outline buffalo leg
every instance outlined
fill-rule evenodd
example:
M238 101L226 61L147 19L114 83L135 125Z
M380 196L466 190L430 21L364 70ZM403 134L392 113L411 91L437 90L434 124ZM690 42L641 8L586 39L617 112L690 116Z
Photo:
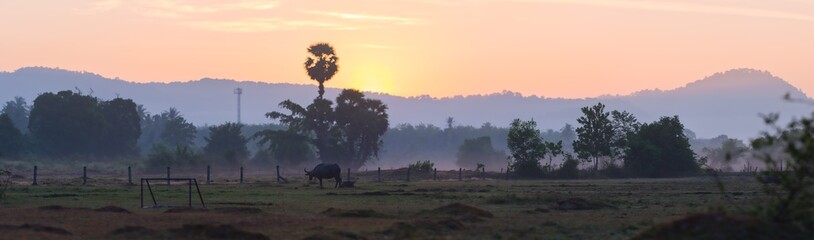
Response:
M320 188L323 188L322 178L318 178L318 179L320 183Z

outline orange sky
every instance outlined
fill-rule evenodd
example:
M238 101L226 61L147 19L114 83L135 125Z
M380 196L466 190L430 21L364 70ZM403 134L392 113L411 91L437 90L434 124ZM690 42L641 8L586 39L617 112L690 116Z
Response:
M9 71L26 66L44 66L87 71L138 82L191 80L208 77L275 82L311 83L303 69L307 45L320 41L332 42L339 55L340 71L327 87L352 87L407 96L426 94L444 96L490 93L506 90L549 97L589 97L604 94L626 94L642 89L678 87L716 72L743 67L768 70L812 95L814 85L814 1L802 0L497 0L383 0L233 1L189 0L101 1L56 0L52 1L0 1L0 70Z

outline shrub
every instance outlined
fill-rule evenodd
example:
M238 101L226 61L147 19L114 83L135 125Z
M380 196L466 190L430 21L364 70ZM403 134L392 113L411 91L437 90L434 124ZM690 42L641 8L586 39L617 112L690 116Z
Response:
M579 165L579 161L569 154L565 154L565 160L557 171L556 173L559 178L570 179L574 179L578 177L579 175L579 171L578 167Z
M201 163L201 156L188 146L176 146L175 148L171 148L164 145L154 145L146 161L146 171L160 171L167 167L188 168Z
M418 161L415 163L413 163L409 164L409 168L414 169L415 169L418 171L424 172L428 172L432 171L434 167L434 163L433 163L428 160L424 160L426 161Z

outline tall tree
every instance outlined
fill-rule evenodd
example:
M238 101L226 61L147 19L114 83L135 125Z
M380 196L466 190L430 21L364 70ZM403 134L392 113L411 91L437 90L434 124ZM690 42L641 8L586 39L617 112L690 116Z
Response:
M615 161L623 157L624 153L628 147L628 136L635 133L641 125L636 118L636 117L626 111L621 112L615 110L611 112L613 132L613 134L611 145L611 164L615 164Z
M624 167L630 174L640 177L674 177L687 175L699 171L699 166L695 154L690 148L689 142L687 138L684 134L684 127L677 116L671 117L663 117L659 120L655 122L642 125L637 133L630 136L629 143L629 148L625 155Z
M483 136L477 138L467 139L461 144L456 155L456 164L461 167L471 168L477 164L484 164L488 166L504 166L506 163L506 153L502 151L497 150L493 148L491 137L487 136Z
M221 125L209 127L210 135L204 139L208 142L204 148L204 153L211 157L226 160L222 163L231 164L236 164L243 160L248 156L249 152L247 147L248 139L241 135L243 125L236 123L226 123Z
M525 177L542 177L543 172L542 167L539 161L544 158L547 152L545 144L540 135L540 132L537 128L537 124L534 120L524 121L515 118L511 124L508 134L508 146L512 158L511 169L519 175Z
M298 166L309 160L315 159L313 151L310 145L310 139L294 131L286 130L276 130L266 129L255 134L254 138L259 138L258 145L261 146L268 144L268 148L266 149L273 159L277 161L284 166Z
M583 107L581 110L583 115L576 120L581 126L576 129L578 140L573 143L574 150L581 159L589 158L595 163L594 172L598 171L600 157L611 156L611 148L613 137L613 127L609 117L610 113L604 111L605 107L601 102L591 107Z
M100 109L107 123L107 127L104 138L107 139L99 145L103 148L98 150L109 156L134 155L138 153L137 142L141 134L141 119L138 112L136 104L132 100L128 99L117 98L109 101L104 101L100 103Z
M173 146L178 146L182 147L191 146L197 130L193 124L187 122L187 120L182 116L178 110L174 108L170 108L170 109L162 113L160 118L166 119L163 130L161 133L161 138L164 143Z
M30 106L29 106L24 98L16 96L13 101L9 101L5 103L0 113L6 113L11 120L16 128L17 128L24 134L28 132L28 126L30 110Z
M337 103L336 107L332 108L333 102L318 98L306 108L287 100L280 103L280 107L289 110L291 114L285 114L278 112L267 113L267 118L278 119L281 123L289 125L289 129L304 135L311 137L311 142L315 147L320 160L324 162L331 162L338 163L357 169L370 159L377 156L382 143L381 136L386 132L389 125L387 118L387 106L378 100L365 98L364 94L356 90L344 89L336 99Z
M43 93L35 99L31 111L29 123L29 129L34 142L40 152L52 156L87 155L95 153L99 148L101 142L107 141L104 134L108 125L98 106L99 102L97 98L70 91L61 91L57 93Z
M24 136L15 126L7 113L2 113L0 116L0 158L6 158L19 156L23 152L26 145Z
M307 73L311 79L317 81L319 84L319 92L318 99L322 99L324 94L324 83L332 78L339 70L337 63L338 59L333 47L327 43L317 43L310 46L307 50L309 54L304 64Z

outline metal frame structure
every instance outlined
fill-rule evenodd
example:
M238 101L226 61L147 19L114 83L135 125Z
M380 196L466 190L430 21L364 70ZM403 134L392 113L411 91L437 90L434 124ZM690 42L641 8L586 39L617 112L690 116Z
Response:
M144 188L145 182L153 202L153 208L159 207L151 187L150 181L167 181L168 183L171 181L188 181L188 207L192 209L192 186L194 182L194 184L199 197L202 208L206 208L200 189L197 182L196 178L142 178L140 183L141 187L140 196L141 204L141 208L145 208L144 201Z

